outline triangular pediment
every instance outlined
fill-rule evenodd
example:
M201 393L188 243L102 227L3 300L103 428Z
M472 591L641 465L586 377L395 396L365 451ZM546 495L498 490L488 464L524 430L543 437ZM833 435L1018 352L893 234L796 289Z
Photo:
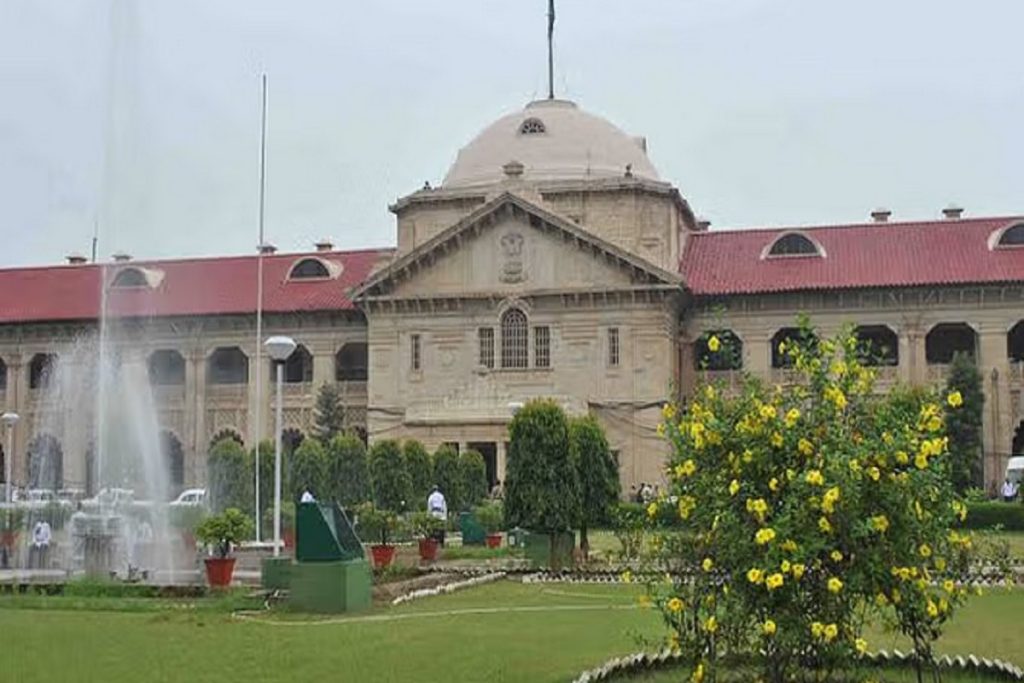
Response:
M485 204L457 223L376 273L361 285L353 295L355 300L466 296L471 297L543 292L598 290L675 289L681 286L681 278L594 235L582 227L515 194L505 193Z

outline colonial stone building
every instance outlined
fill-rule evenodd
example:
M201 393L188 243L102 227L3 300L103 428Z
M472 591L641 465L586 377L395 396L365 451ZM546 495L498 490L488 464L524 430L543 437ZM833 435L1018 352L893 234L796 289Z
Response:
M534 397L551 397L576 414L591 412L602 421L618 458L624 486L661 479L665 448L655 434L662 402L689 390L708 359L703 342L711 330L727 339L738 352L702 371L731 383L744 370L784 383L789 373L776 350L804 311L826 335L849 323L880 349L881 384L942 381L955 350L974 356L985 378L986 479L996 478L1008 453L1024 451L1024 374L1024 217L966 218L953 207L937 220L898 224L880 211L867 224L787 229L709 230L673 185L661 179L646 155L646 143L567 101L543 99L496 121L460 151L440 187L417 190L390 207L397 220L396 249L341 252L324 242L308 253L202 259L138 262L122 257L100 266L72 257L67 265L0 270L0 405L25 417L15 432L14 481L35 486L89 487L91 435L64 434L47 415L70 409L48 383L54 363L74 362L75 339L96 332L100 315L119 330L113 343L146 366L155 391L168 465L177 486L203 484L208 444L228 434L247 444L271 435L269 362L256 356L257 277L263 272L263 334L290 334L301 345L286 367L285 426L292 441L309 432L317 386L334 381L342 391L349 426L374 439L416 437L432 449L446 442L483 452L491 480L504 478L507 425L518 405Z

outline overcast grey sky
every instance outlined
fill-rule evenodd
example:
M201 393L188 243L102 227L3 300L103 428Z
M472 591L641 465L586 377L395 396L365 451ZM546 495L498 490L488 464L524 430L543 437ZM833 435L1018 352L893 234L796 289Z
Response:
M439 183L458 148L496 117L545 94L545 0L0 0L0 265L56 263L69 251L88 253L93 221L101 217L100 258L125 250L137 258L252 253L256 241L260 71L270 75L267 239L285 250L304 249L324 235L343 247L392 245L395 226L386 204L429 181ZM951 201L965 206L969 215L1024 213L1024 70L1020 34L1024 13L1022 0L866 0L845 3L811 0L559 0L556 33L556 91L634 134L647 135L652 161L704 217L723 227L863 220L875 206L887 206L900 218L930 218Z

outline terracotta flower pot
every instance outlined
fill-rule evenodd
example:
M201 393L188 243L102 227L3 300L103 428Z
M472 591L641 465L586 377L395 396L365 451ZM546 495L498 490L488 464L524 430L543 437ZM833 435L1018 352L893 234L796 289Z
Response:
M7 531L0 532L0 546L12 548L16 546L19 533L18 531Z
M295 545L295 532L291 528L286 530L282 530L282 538L284 545L285 549L294 549Z
M428 537L419 539L419 556L422 561L431 562L436 560L438 545L437 539Z
M206 558L204 562L208 582L211 587L222 588L229 586L232 579L234 567L236 562L235 558Z
M378 569L384 569L391 565L396 551L396 547L392 545L375 544L371 546L371 551L374 567Z
M486 537L486 546L491 549L501 548L502 537L502 533L489 533Z

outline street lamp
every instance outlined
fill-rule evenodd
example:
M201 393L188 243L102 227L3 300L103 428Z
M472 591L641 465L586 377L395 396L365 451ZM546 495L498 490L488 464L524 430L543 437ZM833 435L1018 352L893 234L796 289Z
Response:
M8 432L8 447L5 456L5 502L12 503L12 468L14 445L14 428L21 416L14 412L5 412L0 417L0 419L7 428Z
M264 347L276 368L275 448L274 479L274 541L273 556L279 556L281 539L280 528L281 488L281 462L283 413L282 400L283 371L285 362L294 351L296 347L296 343L292 338L284 336L272 336L264 342Z

